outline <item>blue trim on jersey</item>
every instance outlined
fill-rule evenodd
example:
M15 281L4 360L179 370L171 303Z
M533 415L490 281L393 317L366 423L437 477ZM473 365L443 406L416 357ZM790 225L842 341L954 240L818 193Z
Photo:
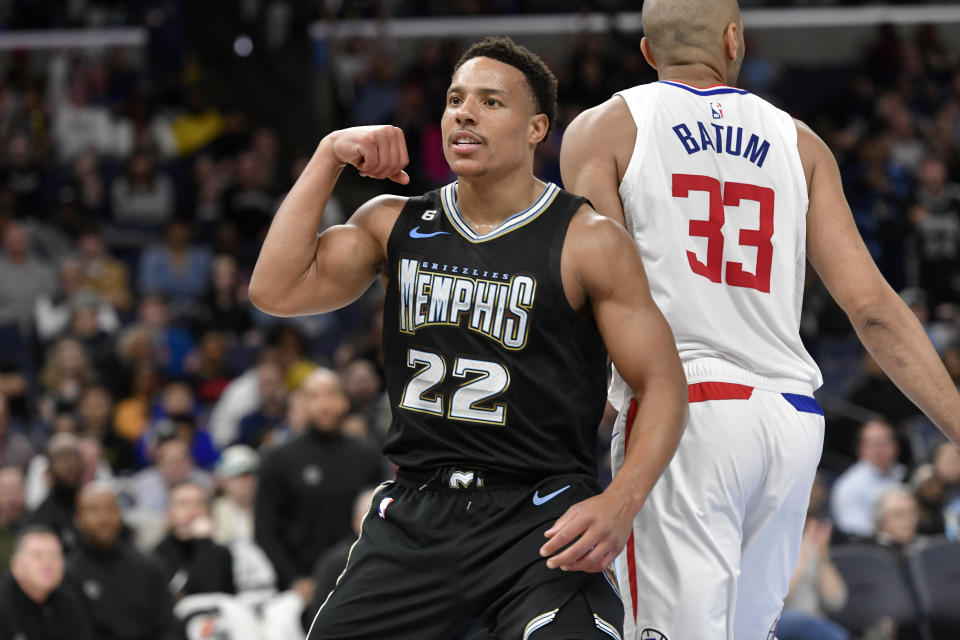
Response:
M710 96L734 93L734 94L745 95L750 93L745 90L732 87L723 86L711 88L702 89L671 81L662 80L661 83L666 84L683 89L700 96Z
M811 413L823 416L824 414L823 410L818 403L813 397L798 394L786 393L780 394L799 412Z

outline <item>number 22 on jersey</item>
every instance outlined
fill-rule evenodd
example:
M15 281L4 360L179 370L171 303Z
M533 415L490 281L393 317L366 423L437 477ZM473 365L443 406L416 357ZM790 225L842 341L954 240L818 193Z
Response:
M692 219L689 224L689 236L707 238L706 263L692 251L686 251L691 271L716 283L726 282L727 285L754 289L766 293L770 292L773 245L775 192L770 188L730 181L724 184L710 176L684 174L673 174L672 179L672 195L676 198L687 198L691 192L705 192L709 195L707 219ZM725 207L739 207L743 201L757 202L759 206L759 229L741 229L738 238L739 245L757 248L757 262L753 272L746 270L740 262L724 262L723 258L725 239L723 232L725 221Z
M506 390L510 382L509 371L500 363L461 356L454 359L453 378L468 379L451 394L446 415L449 419L502 426L506 420L506 405L501 403L487 406L482 405ZM407 355L407 366L417 370L405 386L400 406L407 409L441 416L445 415L444 398L440 393L431 393L435 387L443 382L447 369L446 361L441 355L434 352L411 348Z

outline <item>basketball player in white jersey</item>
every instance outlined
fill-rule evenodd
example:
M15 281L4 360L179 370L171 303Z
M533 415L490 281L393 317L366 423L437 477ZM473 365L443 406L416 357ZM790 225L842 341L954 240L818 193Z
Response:
M862 342L894 381L954 442L960 442L960 397L917 320L882 277L861 241L842 191L839 169L829 149L809 128L763 100L734 87L744 54L743 26L736 0L646 0L643 7L643 54L659 75L660 82L631 88L579 116L567 129L560 156L565 188L589 198L599 211L624 223L640 250L654 297L671 325L689 384L690 414L680 448L634 521L634 534L616 563L626 607L625 639L764 640L772 637L797 559L808 497L823 442L823 415L811 393L822 384L820 372L800 341L798 326L807 257L853 324ZM629 445L633 399L627 386L615 375L609 399L620 412L612 447L615 468Z

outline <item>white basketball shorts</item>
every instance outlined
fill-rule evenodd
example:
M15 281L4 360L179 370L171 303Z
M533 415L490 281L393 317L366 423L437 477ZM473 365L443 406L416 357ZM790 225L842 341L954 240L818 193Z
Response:
M743 385L720 382L706 382L689 385L690 408L687 426L676 454L635 519L633 532L616 565L626 612L624 640L772 640L790 580L796 566L809 495L822 448L824 424L822 410L811 396L766 391ZM636 411L634 401L620 410L611 444L614 472L621 466Z

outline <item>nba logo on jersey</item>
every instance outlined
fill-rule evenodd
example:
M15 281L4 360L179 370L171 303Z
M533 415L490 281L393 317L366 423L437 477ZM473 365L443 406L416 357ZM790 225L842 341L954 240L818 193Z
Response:
M710 105L713 120L714 119L722 119L723 115L722 106L719 102L711 102Z

